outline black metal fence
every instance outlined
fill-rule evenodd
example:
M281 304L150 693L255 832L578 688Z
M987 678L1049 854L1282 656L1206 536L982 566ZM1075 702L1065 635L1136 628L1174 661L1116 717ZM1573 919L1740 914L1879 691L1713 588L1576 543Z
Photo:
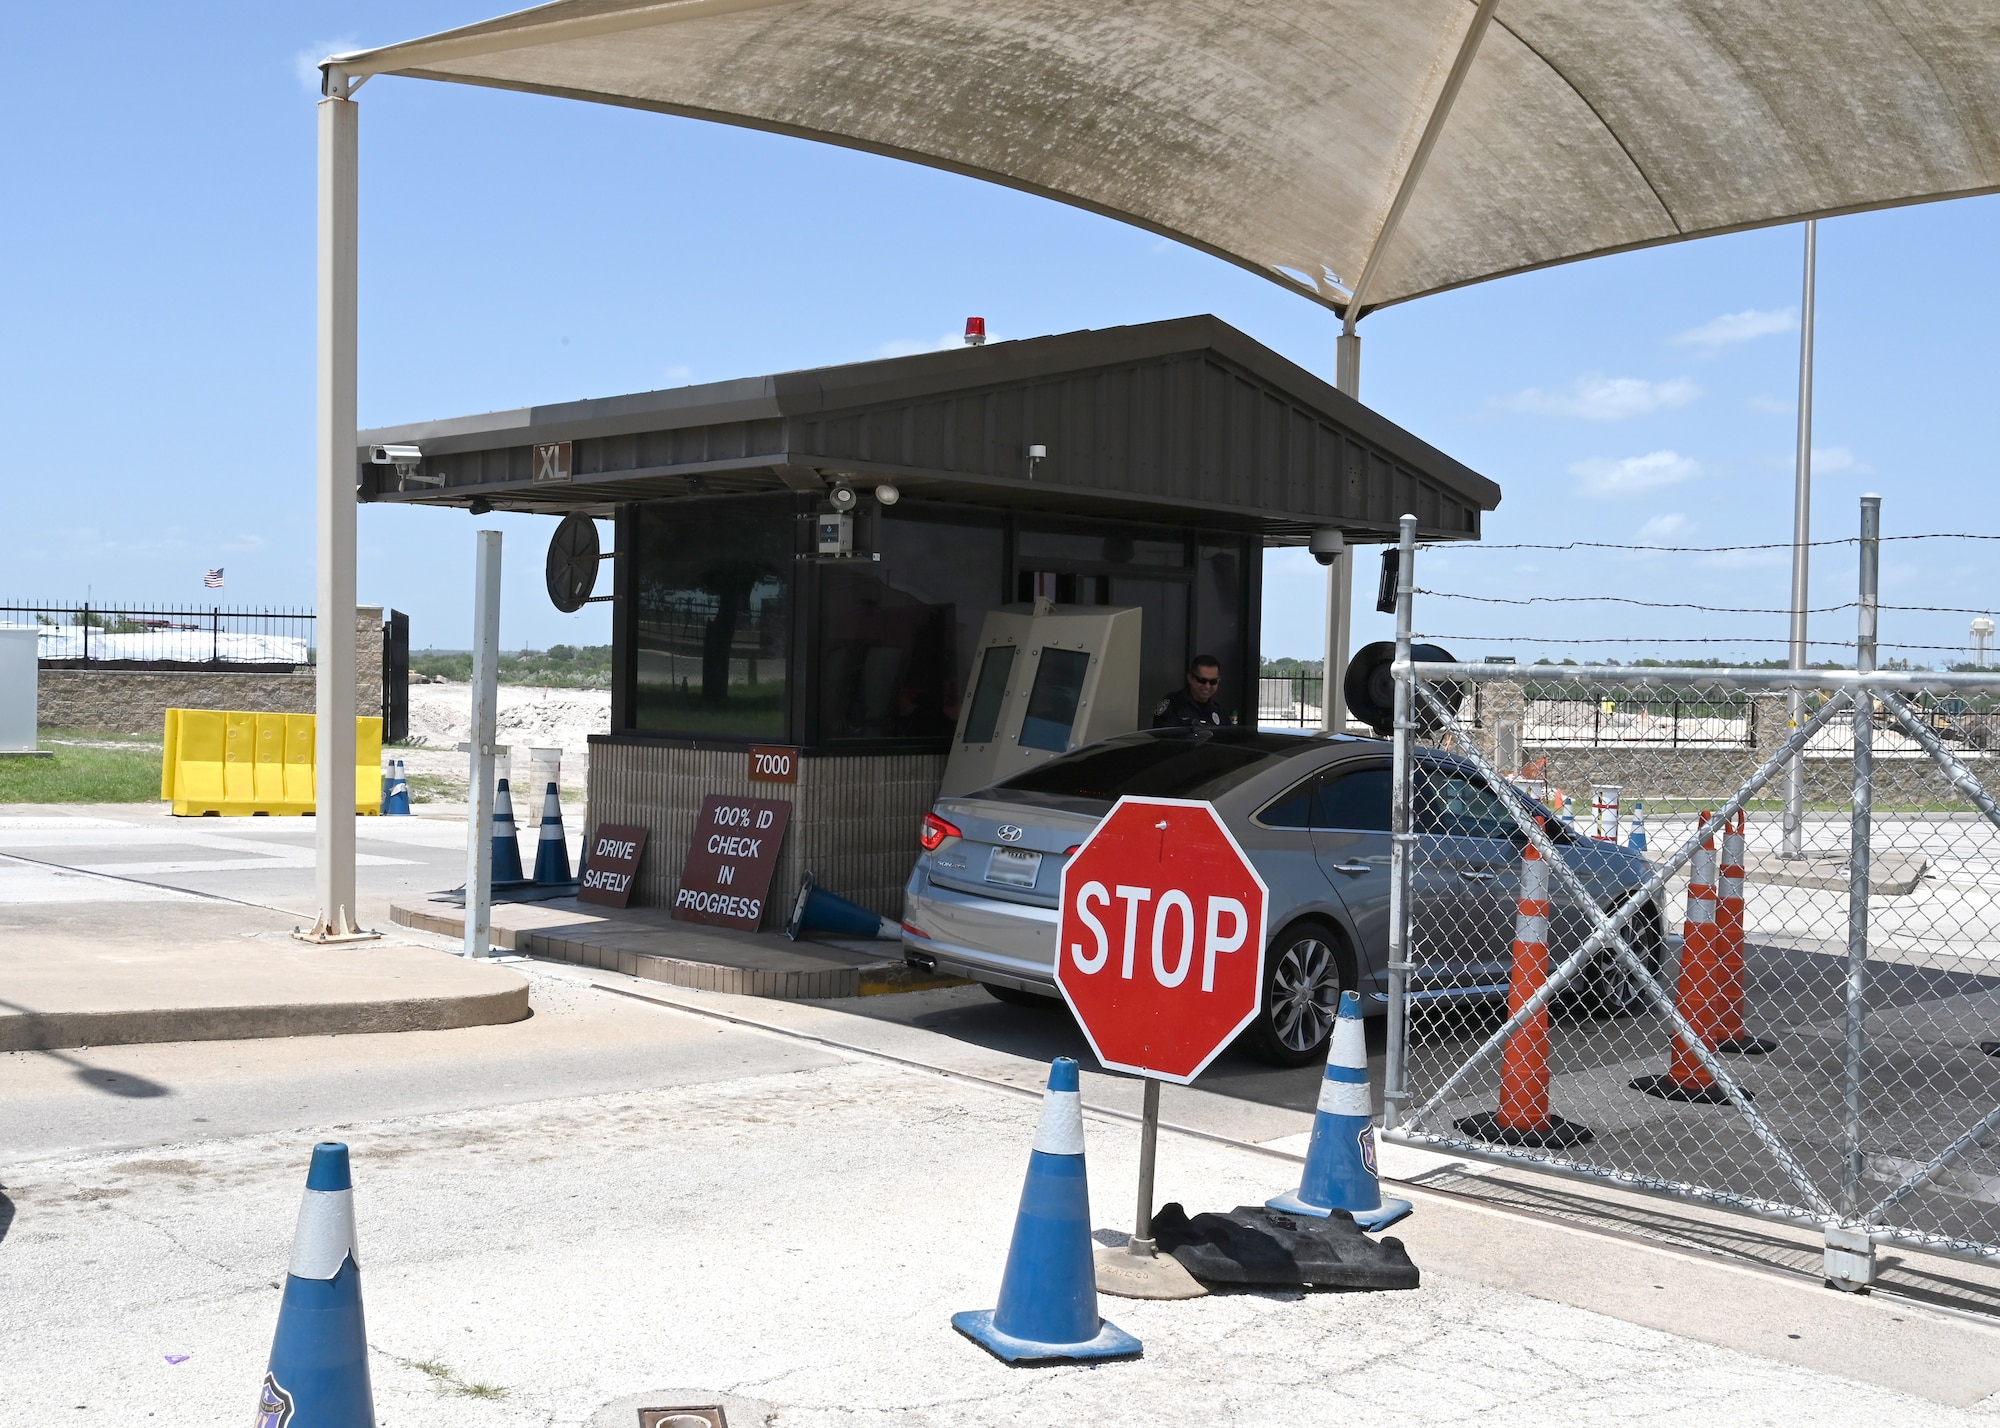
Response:
M222 667L289 671L310 666L314 659L314 615L311 611L182 606L145 608L110 604L16 601L0 605L0 624L37 626L40 663L46 668L76 667L172 670Z

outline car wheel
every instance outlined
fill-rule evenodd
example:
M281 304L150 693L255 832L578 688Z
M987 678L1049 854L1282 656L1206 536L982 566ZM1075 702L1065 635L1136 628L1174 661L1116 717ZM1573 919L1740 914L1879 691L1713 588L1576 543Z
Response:
M1640 1014L1651 1006L1643 984L1634 970L1612 953L1602 954L1583 972L1574 1005L1584 1015L1601 1018L1624 1018ZM1654 984L1658 984L1665 951L1664 936L1658 905L1635 917L1636 937L1629 938Z
M1323 1061L1343 989L1352 975L1344 971L1345 951L1337 933L1321 923L1304 922L1286 929L1272 944L1266 956L1264 1009L1245 1037L1243 1048L1250 1056L1271 1065L1294 1067Z
M995 999L1007 1005L1045 1011L1054 1009L1065 1005L1060 998L1051 997L1008 986L986 983L981 983L985 991Z

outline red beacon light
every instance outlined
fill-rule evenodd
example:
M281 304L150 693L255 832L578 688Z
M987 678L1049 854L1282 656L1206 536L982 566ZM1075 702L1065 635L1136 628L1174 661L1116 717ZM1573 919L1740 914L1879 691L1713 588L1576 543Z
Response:
M983 345L986 339L986 326L984 317L973 316L967 318L964 335L964 343L969 346Z

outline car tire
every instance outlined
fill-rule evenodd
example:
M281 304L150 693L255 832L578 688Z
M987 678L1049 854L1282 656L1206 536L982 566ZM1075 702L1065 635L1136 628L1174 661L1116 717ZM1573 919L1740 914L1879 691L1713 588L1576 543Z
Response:
M1629 967L1611 953L1599 955L1580 977L1578 990L1572 1001L1575 1010L1587 1016L1602 1019L1626 1019L1648 1010L1651 1003ZM1664 961L1665 941L1660 911L1657 904L1637 916L1637 937L1632 943L1657 986ZM1606 910L1608 916L1623 897Z
M1266 954L1263 1010L1241 1040L1242 1049L1252 1058L1273 1066L1298 1067L1323 1061L1342 993L1355 982L1352 959L1342 935L1325 923L1307 920L1290 925L1273 940Z
M983 989L995 999L1007 1005L1041 1011L1053 1010L1065 1005L1059 997L1051 997L1017 988L982 982Z

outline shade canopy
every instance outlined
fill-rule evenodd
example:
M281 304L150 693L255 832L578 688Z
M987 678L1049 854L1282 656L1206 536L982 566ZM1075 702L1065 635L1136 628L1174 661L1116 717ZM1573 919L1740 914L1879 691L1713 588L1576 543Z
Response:
M1599 254L1812 217L2000 189L2000 6L1963 0L1395 0L669 0L561 0L513 15L332 61L351 78L386 73L559 95L742 125L881 153L1021 188L1161 232L1260 273L1330 307L1358 312L1468 283Z

